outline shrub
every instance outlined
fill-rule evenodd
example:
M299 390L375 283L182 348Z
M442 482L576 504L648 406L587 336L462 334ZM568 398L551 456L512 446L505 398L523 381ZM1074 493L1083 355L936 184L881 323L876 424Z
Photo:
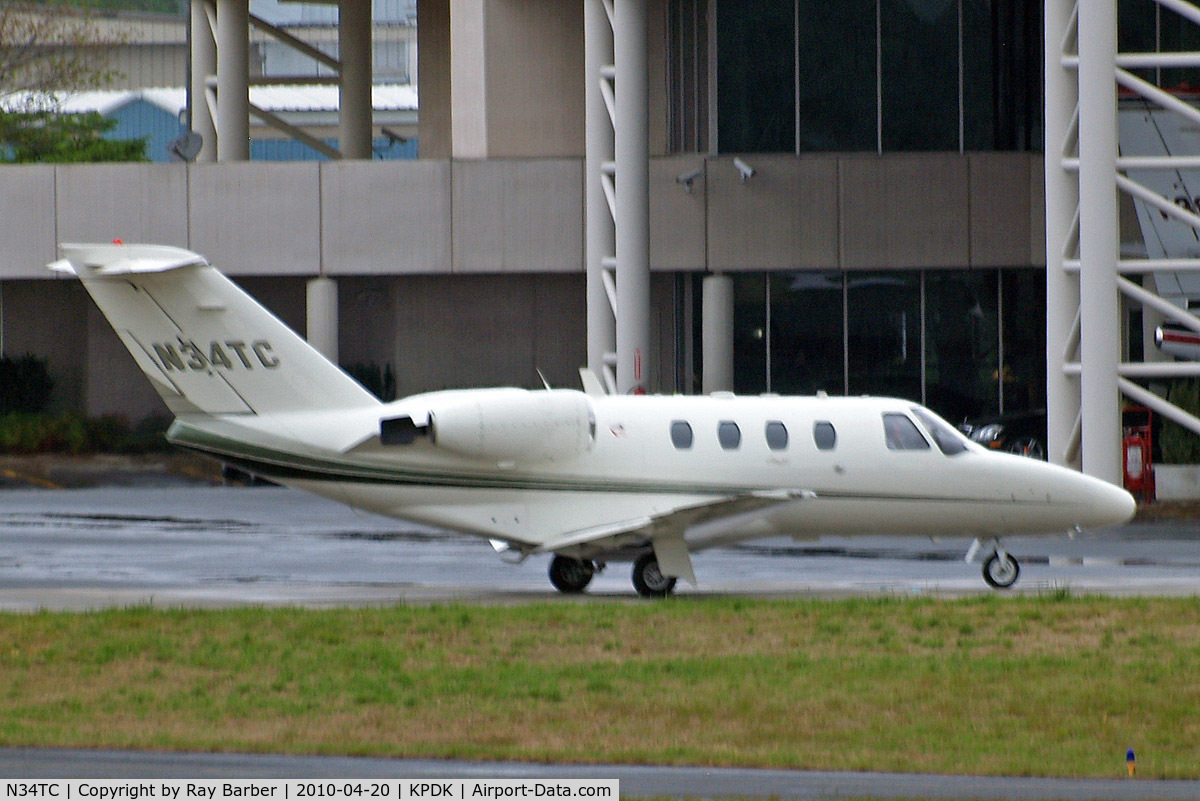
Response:
M1164 464L1193 464L1200 463L1200 437L1191 431L1165 418L1158 438ZM1167 394L1167 400L1191 414L1200 416L1200 379L1191 378L1175 380Z
M169 421L162 417L150 417L131 428L125 419L118 416L107 416L88 418L77 413L47 414L10 413L0 416L0 453L23 455L50 453L62 453L76 455L99 452L142 453L164 449L166 443L163 434Z

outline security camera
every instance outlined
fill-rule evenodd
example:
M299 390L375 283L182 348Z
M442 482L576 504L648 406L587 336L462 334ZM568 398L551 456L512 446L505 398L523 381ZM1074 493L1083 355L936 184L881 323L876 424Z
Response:
M735 157L733 161L734 165L740 174L740 178L741 182L745 182L748 179L753 177L756 173L755 169L740 159Z
M696 169L680 174L676 176L676 182L683 185L688 193L691 193L693 182L703 175L703 168L696 168Z

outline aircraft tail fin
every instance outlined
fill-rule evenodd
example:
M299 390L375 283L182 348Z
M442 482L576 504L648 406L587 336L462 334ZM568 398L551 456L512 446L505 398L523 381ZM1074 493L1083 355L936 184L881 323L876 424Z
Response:
M379 401L200 256L184 249L162 245L116 244L62 244L64 259L48 266L52 270L77 276L167 405L174 413L257 414L379 405Z

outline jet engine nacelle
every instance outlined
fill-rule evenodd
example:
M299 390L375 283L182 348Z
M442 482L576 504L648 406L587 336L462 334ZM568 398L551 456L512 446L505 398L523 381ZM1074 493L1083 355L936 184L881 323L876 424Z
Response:
M429 437L434 446L465 456L500 462L526 463L563 460L582 454L590 449L595 437L595 417L591 402L585 393L571 390L530 391L519 389L496 389L467 392L462 398L447 399L429 409Z

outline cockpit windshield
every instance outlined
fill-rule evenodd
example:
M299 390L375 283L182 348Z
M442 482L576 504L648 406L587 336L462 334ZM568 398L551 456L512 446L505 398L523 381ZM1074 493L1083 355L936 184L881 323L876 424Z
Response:
M913 407L912 412L920 421L933 438L938 448L947 456L953 456L969 450L969 444L963 436L947 423L928 410L918 407Z

